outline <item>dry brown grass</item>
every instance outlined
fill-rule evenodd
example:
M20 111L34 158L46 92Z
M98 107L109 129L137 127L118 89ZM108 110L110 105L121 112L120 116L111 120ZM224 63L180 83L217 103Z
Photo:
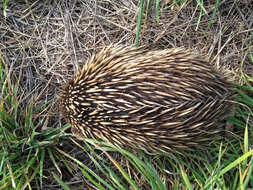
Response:
M138 9L138 0L72 0L20 1L9 1L7 9L7 17L2 16L4 11L0 10L0 48L4 63L11 69L11 80L17 81L23 88L24 98L22 102L27 103L33 95L37 104L42 104L52 99L57 100L61 87L85 61L92 53L110 44L133 45L135 41ZM226 67L232 70L238 71L243 61L243 71L252 76L253 67L249 59L249 48L252 44L253 32L253 3L249 0L224 0L220 2L220 7L209 30L205 33L215 4L215 0L206 1L205 7L210 15L203 15L197 29L197 25L200 12L200 8L194 0L189 0L183 7L177 6L167 9L163 9L170 4L163 1L161 5L159 23L155 22L155 10L151 7L147 20L144 19L140 45L146 45L154 43L158 47L165 48L182 46L193 49L209 57L213 64L219 67ZM50 127L62 127L62 121L57 110L57 101L53 101L41 114L41 118L50 116ZM77 181L83 180L76 175L73 179ZM72 150L71 155L79 156Z

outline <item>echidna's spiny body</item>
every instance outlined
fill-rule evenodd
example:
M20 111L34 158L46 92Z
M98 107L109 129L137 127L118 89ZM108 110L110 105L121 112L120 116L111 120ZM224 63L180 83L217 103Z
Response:
M83 67L64 88L60 100L60 110L66 120L72 124L72 131L75 136L101 139L122 146L149 148L160 151L176 151L207 142L221 132L222 128L218 123L230 109L229 102L232 92L229 84L220 74L213 70L207 61L200 56L190 51L178 48L163 50L155 50L151 51L146 48L107 48L90 58Z

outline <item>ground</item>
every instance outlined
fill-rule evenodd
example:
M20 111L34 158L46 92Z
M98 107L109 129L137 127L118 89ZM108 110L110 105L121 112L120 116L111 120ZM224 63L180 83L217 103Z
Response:
M132 46L136 44L137 23L139 4L139 0L74 0L18 1L10 0L5 11L3 9L3 0L0 4L0 49L3 65L7 66L9 75L8 79L21 87L18 93L22 94L21 105L28 105L33 98L35 107L47 103L46 107L42 110L36 119L38 124L40 120L44 119L48 122L42 126L41 130L56 128L61 128L65 123L58 111L58 105L57 101L62 87L85 62L90 55L112 44L117 45ZM151 1L148 9L146 9L147 1L145 1L142 18L139 45L152 45L158 48L185 47L198 52L208 58L217 70L225 71L234 83L243 84L242 73L253 78L253 66L250 60L250 50L252 54L253 24L253 3L249 0L216 0L205 1L202 8L195 0L184 1L186 3L178 3L168 0L159 2L158 12L156 8L155 1ZM80 181L84 184L89 183L81 177L80 171L76 176L66 177L66 181ZM64 150L78 158L79 152L75 152L74 144L69 143L68 149ZM89 157L80 154L85 163ZM216 7L219 2L218 10Z

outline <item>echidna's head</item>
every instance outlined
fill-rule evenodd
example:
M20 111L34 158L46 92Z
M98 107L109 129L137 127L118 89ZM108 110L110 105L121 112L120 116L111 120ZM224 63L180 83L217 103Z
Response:
M75 108L73 106L73 100L74 99L70 98L72 93L71 87L72 81L71 81L65 85L62 90L59 101L59 109L64 119L69 123L71 122L71 117L72 119L74 112L75 114Z
M59 107L60 111L63 116L64 119L69 123L74 124L77 118L85 117L84 116L85 112L89 109L89 107L82 104L81 106L81 100L82 98L80 93L80 89L81 90L77 84L75 84L73 80L71 80L64 86L62 92L59 103Z
M76 81L77 77L74 77L63 87L59 102L59 109L62 115L66 122L71 124L73 133L74 133L78 135L77 129L79 131L81 125L83 129L89 116L89 114L95 109L91 106L95 106L90 102L88 101L89 99L87 91L87 87L81 83Z

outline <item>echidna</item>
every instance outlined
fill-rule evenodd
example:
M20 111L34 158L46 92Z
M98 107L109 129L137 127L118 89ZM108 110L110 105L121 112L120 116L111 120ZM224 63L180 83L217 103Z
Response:
M73 134L79 138L85 137L104 140L122 147L145 148L166 152L171 151L176 151L209 142L220 133L224 129L220 122L230 110L230 102L233 91L230 83L226 81L225 77L211 67L208 61L201 56L191 51L181 48L177 48L162 50L150 50L146 47L136 48L111 47L104 49L90 58L83 67L63 89L60 100L60 110L66 121L71 123Z

